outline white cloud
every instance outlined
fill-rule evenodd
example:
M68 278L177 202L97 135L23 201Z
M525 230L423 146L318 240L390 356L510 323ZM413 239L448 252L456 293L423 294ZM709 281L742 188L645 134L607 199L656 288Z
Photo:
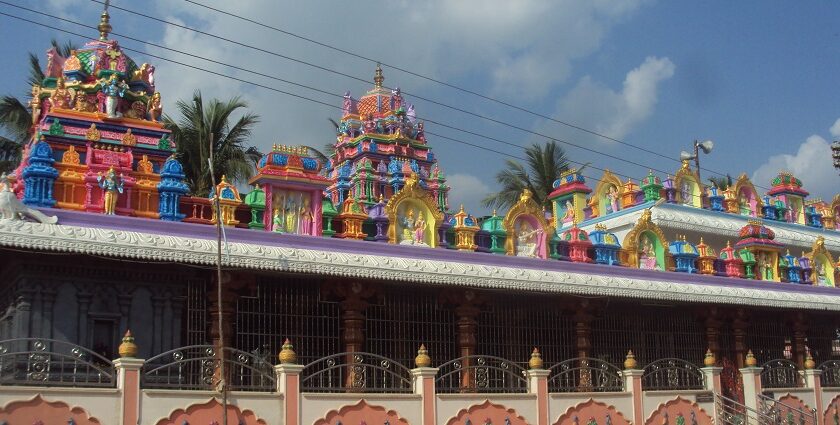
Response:
M491 191L489 187L477 177L467 174L453 174L447 177L447 182L450 187L449 197L450 209L456 210L463 204L467 212L477 216L483 215L487 210L481 206L481 200L487 196Z
M831 135L835 137L840 137L840 118L838 118L829 130Z
M671 78L675 71L675 66L669 58L648 57L640 66L627 73L621 92L611 89L587 76L582 78L578 83L560 102L556 116L615 138L622 138L652 114L658 99L658 88L660 83Z
M781 170L790 172L802 180L804 189L810 192L812 198L820 197L828 201L837 193L840 186L840 178L832 163L830 144L822 137L818 135L812 135L801 144L795 154L784 154L772 156L763 164L756 169L752 176L752 181L758 186L769 187L770 182Z

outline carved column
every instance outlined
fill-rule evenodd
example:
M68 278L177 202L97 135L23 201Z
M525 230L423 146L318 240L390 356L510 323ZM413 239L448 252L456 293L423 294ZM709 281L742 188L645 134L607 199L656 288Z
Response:
M53 334L53 308L57 293L52 289L44 289L42 296L42 308L43 320L41 325L40 336L46 338L52 338Z
M29 291L20 291L17 300L15 322L15 338L27 338L32 336L30 333L30 321L32 297L32 293Z
M732 322L733 335L734 339L735 358L738 370L745 367L745 357L747 352L746 341L746 336L749 325L749 322L747 314L743 309L738 309Z
M85 292L79 289L76 296L78 305L77 314L78 319L77 328L77 343L82 346L85 347L89 346L88 335L88 329L89 325L88 320L88 313L93 294L89 292Z
M352 353L364 351L366 318L365 311L368 305L367 299L374 295L374 289L360 282L353 282L349 284L339 284L331 289L341 298L340 305L342 313L342 341L344 345L344 350L347 354L344 360L346 366L344 383L346 388L355 388L361 385L360 377L356 376L353 369L354 357Z
M589 311L591 307L587 300L582 300L578 305L577 309L574 315L575 327L575 344L576 354L579 359L579 367L581 367L580 376L580 382L578 382L578 387L580 391L590 391L593 386L593 382L592 377L587 368L589 366L587 358L591 356L592 343L591 334L591 323L593 319L593 315Z
M794 360L800 370L804 370L805 366L806 345L807 331L807 319L803 312L797 312L792 323L793 333L793 352Z
M222 294L220 303L218 295L218 283L215 271L212 276L213 284L209 286L207 296L209 303L210 322L208 334L218 362L224 362L227 355L224 347L232 347L234 339L234 331L232 323L238 297L236 290L242 282L239 280L240 276L235 277L226 272L222 273ZM220 382L221 376L221 370L218 366L214 372L214 382ZM226 378L230 378L231 374L230 368L226 366L225 371ZM221 318L223 336L219 331L219 322Z
M165 320L163 313L163 307L167 298L162 295L154 295L152 298L152 308L153 312L152 323L153 334L152 332L151 351L152 355L163 352L162 346L163 336L163 331Z
M720 352L720 329L722 322L720 318L719 310L715 307L709 307L704 322L706 335L707 347L712 353L715 359L719 359L723 357Z
M133 298L131 293L120 293L117 297L118 304L120 312L119 334L123 334L131 327L130 319L132 298Z
M459 357L463 358L462 363L462 371L460 386L463 390L469 391L474 389L474 381L471 366L472 360L468 356L476 355L477 341L476 335L478 322L477 319L480 309L475 305L471 303L472 297L466 297L463 303L455 309L457 319L456 324ZM472 294L472 291L467 291L468 294Z

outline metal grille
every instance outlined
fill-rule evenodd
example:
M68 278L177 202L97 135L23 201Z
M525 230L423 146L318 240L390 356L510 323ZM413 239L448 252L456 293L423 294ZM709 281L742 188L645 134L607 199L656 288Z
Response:
M412 391L411 378L411 373L408 368L388 358L374 354L373 353L339 353L316 360L306 365L302 372L301 390L307 392L333 392L408 393Z
M0 341L0 385L25 385L79 387L114 387L116 383L114 366L111 361L88 349L62 341L46 339L23 338Z
M830 360L820 365L817 369L822 370L822 386L825 387L835 388L840 387L840 360Z
M579 358L562 361L551 367L551 372L548 382L549 392L612 392L624 390L624 384L620 369L614 365L594 358Z
M211 345L183 347L160 354L147 360L143 366L142 375L142 384L144 388L169 388L183 390L202 390L214 389L219 382L222 358L225 363L228 389L236 391L264 391L269 392L275 390L276 380L272 364L263 358L227 347L220 354Z
M319 287L315 281L290 277L267 279L257 282L252 294L239 297L236 306L235 345L237 349L257 355L274 357L278 353L285 339L289 338L293 344L300 364L306 364L314 360L340 352L339 305L321 300Z
M527 391L527 378L526 369L508 360L492 356L465 356L445 363L440 366L436 383L436 392L441 393L468 393L472 392L479 393L521 393Z
M836 318L832 316L815 316L809 317L809 324L807 332L807 345L815 361L819 363L840 357L833 347L840 335L840 324Z
M785 352L786 340L790 341L792 334L789 327L779 315L778 313L755 313L750 320L750 326L747 332L746 339L747 348L751 350L759 364L767 362L773 359L781 359L785 358Z
M438 304L436 293L407 290L397 290L388 288L377 304L369 306L366 311L366 350L392 359L396 362L412 368L420 344L425 344L430 356L438 363L452 359L456 356L456 337L454 312L445 306Z
M671 358L657 360L645 366L642 378L642 388L645 390L691 390L704 388L704 376L699 367L692 363L684 360Z
M685 359L697 364L701 361L706 350L705 336L702 328L692 314L684 308L642 305L631 308L623 307L608 307L605 314L593 322L592 338L593 344L592 357L599 358L614 364L622 364L628 351L632 350L639 362L647 362L663 358L674 358Z
M789 388L804 387L804 382L796 365L788 359L776 359L766 362L762 367L762 371L760 376L762 388Z
M208 326L210 322L207 303L208 298L208 282L199 280L191 280L187 282L186 314L186 338L184 339L188 345L198 345L210 343L207 336Z
M507 359L523 367L527 367L527 363L534 346L539 349L545 362L551 364L574 357L573 351L575 346L574 323L571 316L561 311L555 303L546 302L544 298L498 298L491 300L491 304L483 309L478 318L477 339L477 354Z

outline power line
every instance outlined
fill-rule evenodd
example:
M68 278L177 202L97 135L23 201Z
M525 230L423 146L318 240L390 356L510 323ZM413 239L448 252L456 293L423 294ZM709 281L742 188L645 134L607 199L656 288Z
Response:
M398 71L460 91L514 109L527 113L540 118L549 120L583 132L641 150L647 153L678 162L677 159L643 147L629 143L577 125L545 115L535 111L501 100L431 77L379 60L371 58L359 53L350 51L264 23L192 0L183 0L189 3L238 19L323 47L332 50L374 63L378 63ZM90 0L101 4L102 0ZM705 169L715 174L722 174Z
M430 103L466 114L513 129L555 141L586 151L631 164L639 167L646 168L665 174L670 172L641 164L621 157L597 150L560 138L545 134L464 109L408 92L404 92L405 94ZM236 45L279 57L318 69L370 84L369 80L278 53L187 26L118 6L111 5L112 8L162 23L228 42ZM451 129L505 144L511 144L489 136L483 135L443 123L425 118L426 121ZM307 88L313 89L307 86L253 71L246 70L263 76ZM157 47L192 56L198 56L182 52L152 43L144 42ZM51 15L45 14L52 17L90 28L90 26ZM640 148L641 149L672 160L680 161L657 152ZM11 5L35 13L43 13L41 12L19 6ZM132 40L133 38L120 34L112 33ZM105 4L100 0L90 0L96 3ZM517 144L510 145L521 149L523 146ZM722 176L726 175L710 170L706 170ZM235 69L240 69L233 65L224 64ZM7 1L0 1L0 3L10 5ZM201 58L211 62L220 63L209 59ZM198 5L205 6L198 3L192 2ZM332 95L340 96L336 94L328 93ZM610 139L623 143L616 139Z
M343 96L325 90L262 73L258 71L223 62L133 37L128 35L115 32L110 33L136 42L146 44L164 50L170 51L209 62L257 75L339 98ZM151 54L144 51L127 49L159 59L176 63L236 80L248 84L253 84L302 99L313 101L335 108L342 109L338 106L307 98L303 96L236 78L223 74L210 71ZM450 129L520 149L524 146L494 137L458 127L424 117L420 116L416 118ZM543 136L550 140L555 140L562 143L570 144L585 150L637 166L662 173L669 174L669 172L649 167L643 164L628 160L617 156L549 137ZM11 4L5 1L0 0L0 4L10 5L14 7L86 28L96 30L96 27L65 18L21 6ZM587 165L594 169L602 171L607 171L606 169L593 166L578 161L568 160L571 163L583 166ZM478 146L427 131L426 133L473 146L483 148ZM53 27L48 27L84 38L85 36ZM632 180L632 176L613 173ZM485 149L493 152L500 153L491 149ZM513 157L519 159L524 159L520 157Z
M175 60L159 56L140 50L125 47L121 47L122 49L180 65L186 67L226 78L283 94L312 102L335 109L341 109L341 107L325 102L275 88L258 83L210 70ZM446 136L437 134L430 132L425 132L434 136L498 154L525 161L528 161L525 158L485 147ZM0 15L16 19L33 24L69 34L82 38L88 37L78 33L7 13L0 11ZM812 238L814 236L797 230L789 229L785 230ZM603 180L581 174L584 178L600 182ZM692 193L691 196L702 199L702 194L696 194ZM612 173L618 176L633 178L617 173ZM40 12L36 12L47 16L51 16ZM0 3L7 3L1 0ZM599 169L593 166L592 168Z

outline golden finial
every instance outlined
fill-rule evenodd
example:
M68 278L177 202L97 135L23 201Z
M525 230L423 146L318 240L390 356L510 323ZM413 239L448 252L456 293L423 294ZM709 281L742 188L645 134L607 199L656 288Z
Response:
M538 349L535 347L532 352L528 363L530 369L543 369L544 362Z
M383 72L379 63L377 63L377 67L376 67L374 80L375 88L382 88L384 80Z
M424 344L421 344L417 352L417 356L415 358L415 363L416 367L421 368L430 367L431 363L431 359L426 348Z
M523 191L520 197L520 201L525 201L531 198L532 197L532 193L529 189L525 188L527 189L523 189Z
M632 351L633 350L628 350L628 352L625 359L624 364L625 369L636 369L638 365L635 356Z
M496 217L497 215L497 211L494 207L492 214L493 217Z
M754 367L757 365L757 361L752 351L748 349L748 353L746 355L745 361L745 365L748 367Z
M86 132L85 138L90 141L97 142L101 141L101 132L96 128L96 124L92 123L90 127Z
M134 341L134 338L129 330L127 330L124 336L121 341L122 341L118 348L118 352L121 358L132 358L136 356L138 351L138 348Z
M598 223L594 226L596 230L602 231L606 231L607 229L607 227L602 223Z
M713 352L712 353L711 349L707 349L704 360L704 365L708 367L714 366L716 363L716 359Z
M810 352L810 350L807 350L806 353L805 361L804 363L805 369L813 369L817 366L816 365L815 361Z
M100 18L100 22L97 28L100 33L100 41L108 41L108 35L111 31L112 27L109 22L109 15L107 10L110 2L110 0L106 0L104 4L104 8Z
M704 244L704 240L702 236L700 238L700 244Z
M226 177L227 176L223 174L221 178L221 180L220 184L227 184Z
M727 248L731 248L731 241L727 240L727 244L726 246Z
M378 202L379 203L381 204L384 203L384 196L381 192L379 195Z
M460 204L460 209L459 213L465 213L464 205L462 204Z
M297 356L294 350L293 351L293 346L288 338L286 338L281 348L278 358L281 364L295 364L297 360Z
M685 159L683 160L682 161L682 169L686 169L686 170L690 169L689 162L689 161Z

